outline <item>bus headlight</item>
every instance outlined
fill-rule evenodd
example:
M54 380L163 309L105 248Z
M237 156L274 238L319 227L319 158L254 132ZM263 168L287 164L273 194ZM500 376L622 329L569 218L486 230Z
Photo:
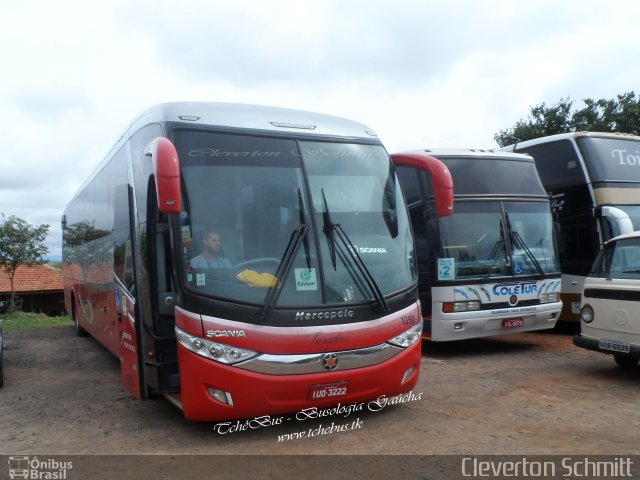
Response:
M257 352L204 339L189 334L175 326L176 337L179 343L188 350L206 358L230 365L241 362L259 355Z
M453 313L469 311L479 310L481 306L480 301L461 301L457 302L447 302L443 303L442 309L443 313Z
M421 338L423 327L423 321L421 320L420 322L412 327L401 334L389 340L388 339L388 343L405 348L410 346L416 342Z
M581 320L585 323L590 323L594 320L595 316L594 310L591 306L587 304L582 308L580 312L580 316Z
M540 303L549 303L558 302L559 300L559 295L557 292L555 293L540 294Z

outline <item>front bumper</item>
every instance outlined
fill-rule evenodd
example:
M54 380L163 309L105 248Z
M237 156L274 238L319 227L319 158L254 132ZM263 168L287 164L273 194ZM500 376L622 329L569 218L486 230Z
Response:
M607 354L617 355L636 359L640 359L640 346L631 344L630 347L630 352L619 352L603 349L599 345L600 339L590 337L586 337L581 334L573 335L573 343L577 346L585 349L599 352Z
M389 397L412 391L418 380L421 357L421 342L418 341L395 356L379 364L356 369L296 375L277 375L254 372L216 362L200 356L178 344L178 350L181 380L181 402L184 415L190 420L203 421L226 420L293 413L313 407L326 408L338 405L348 405L377 399L382 396ZM349 393L341 396L310 400L310 388L315 385L338 384L344 385L345 381ZM233 407L212 398L209 388L229 392L233 399ZM412 368L413 372L402 382L407 371Z
M524 332L555 328L562 305L560 301L527 307L518 307L495 310L477 310L451 314L439 313L437 321L435 313L432 319L431 332L432 341L448 341ZM516 327L505 328L502 320L520 318L524 320L524 325ZM442 309L442 303L434 304L435 308Z

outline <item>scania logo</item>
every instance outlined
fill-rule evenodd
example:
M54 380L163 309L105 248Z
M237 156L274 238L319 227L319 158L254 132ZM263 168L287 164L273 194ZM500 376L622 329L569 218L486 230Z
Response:
M208 330L206 336L210 338L219 337L245 337L246 335L243 330Z
M511 295L509 298L509 304L510 306L514 306L517 305L518 301L518 297L515 295Z
M329 354L325 354L322 358L322 367L326 370L330 371L334 370L338 367L339 361L339 360L336 354L332 353L327 353Z
M359 253L375 253L384 254L388 253L386 249L385 248L377 247L355 247L357 248Z

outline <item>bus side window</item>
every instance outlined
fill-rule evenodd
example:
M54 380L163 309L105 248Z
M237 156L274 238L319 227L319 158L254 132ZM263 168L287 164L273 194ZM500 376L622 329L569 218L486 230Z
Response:
M414 168L397 166L396 171L400 180L407 202L416 245L416 254L419 274L423 275L431 270L429 260L431 257L429 249L429 228L435 220L435 205L431 188L431 182L427 172L420 171ZM433 245L438 244L434 242Z

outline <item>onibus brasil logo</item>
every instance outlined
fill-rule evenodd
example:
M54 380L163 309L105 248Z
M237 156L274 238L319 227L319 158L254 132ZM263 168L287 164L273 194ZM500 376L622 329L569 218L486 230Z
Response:
M61 461L49 458L45 460L40 460L36 457L31 458L27 456L9 456L8 462L9 466L9 476L12 480L16 478L46 480L63 480L67 479L67 470L73 469L71 461Z

